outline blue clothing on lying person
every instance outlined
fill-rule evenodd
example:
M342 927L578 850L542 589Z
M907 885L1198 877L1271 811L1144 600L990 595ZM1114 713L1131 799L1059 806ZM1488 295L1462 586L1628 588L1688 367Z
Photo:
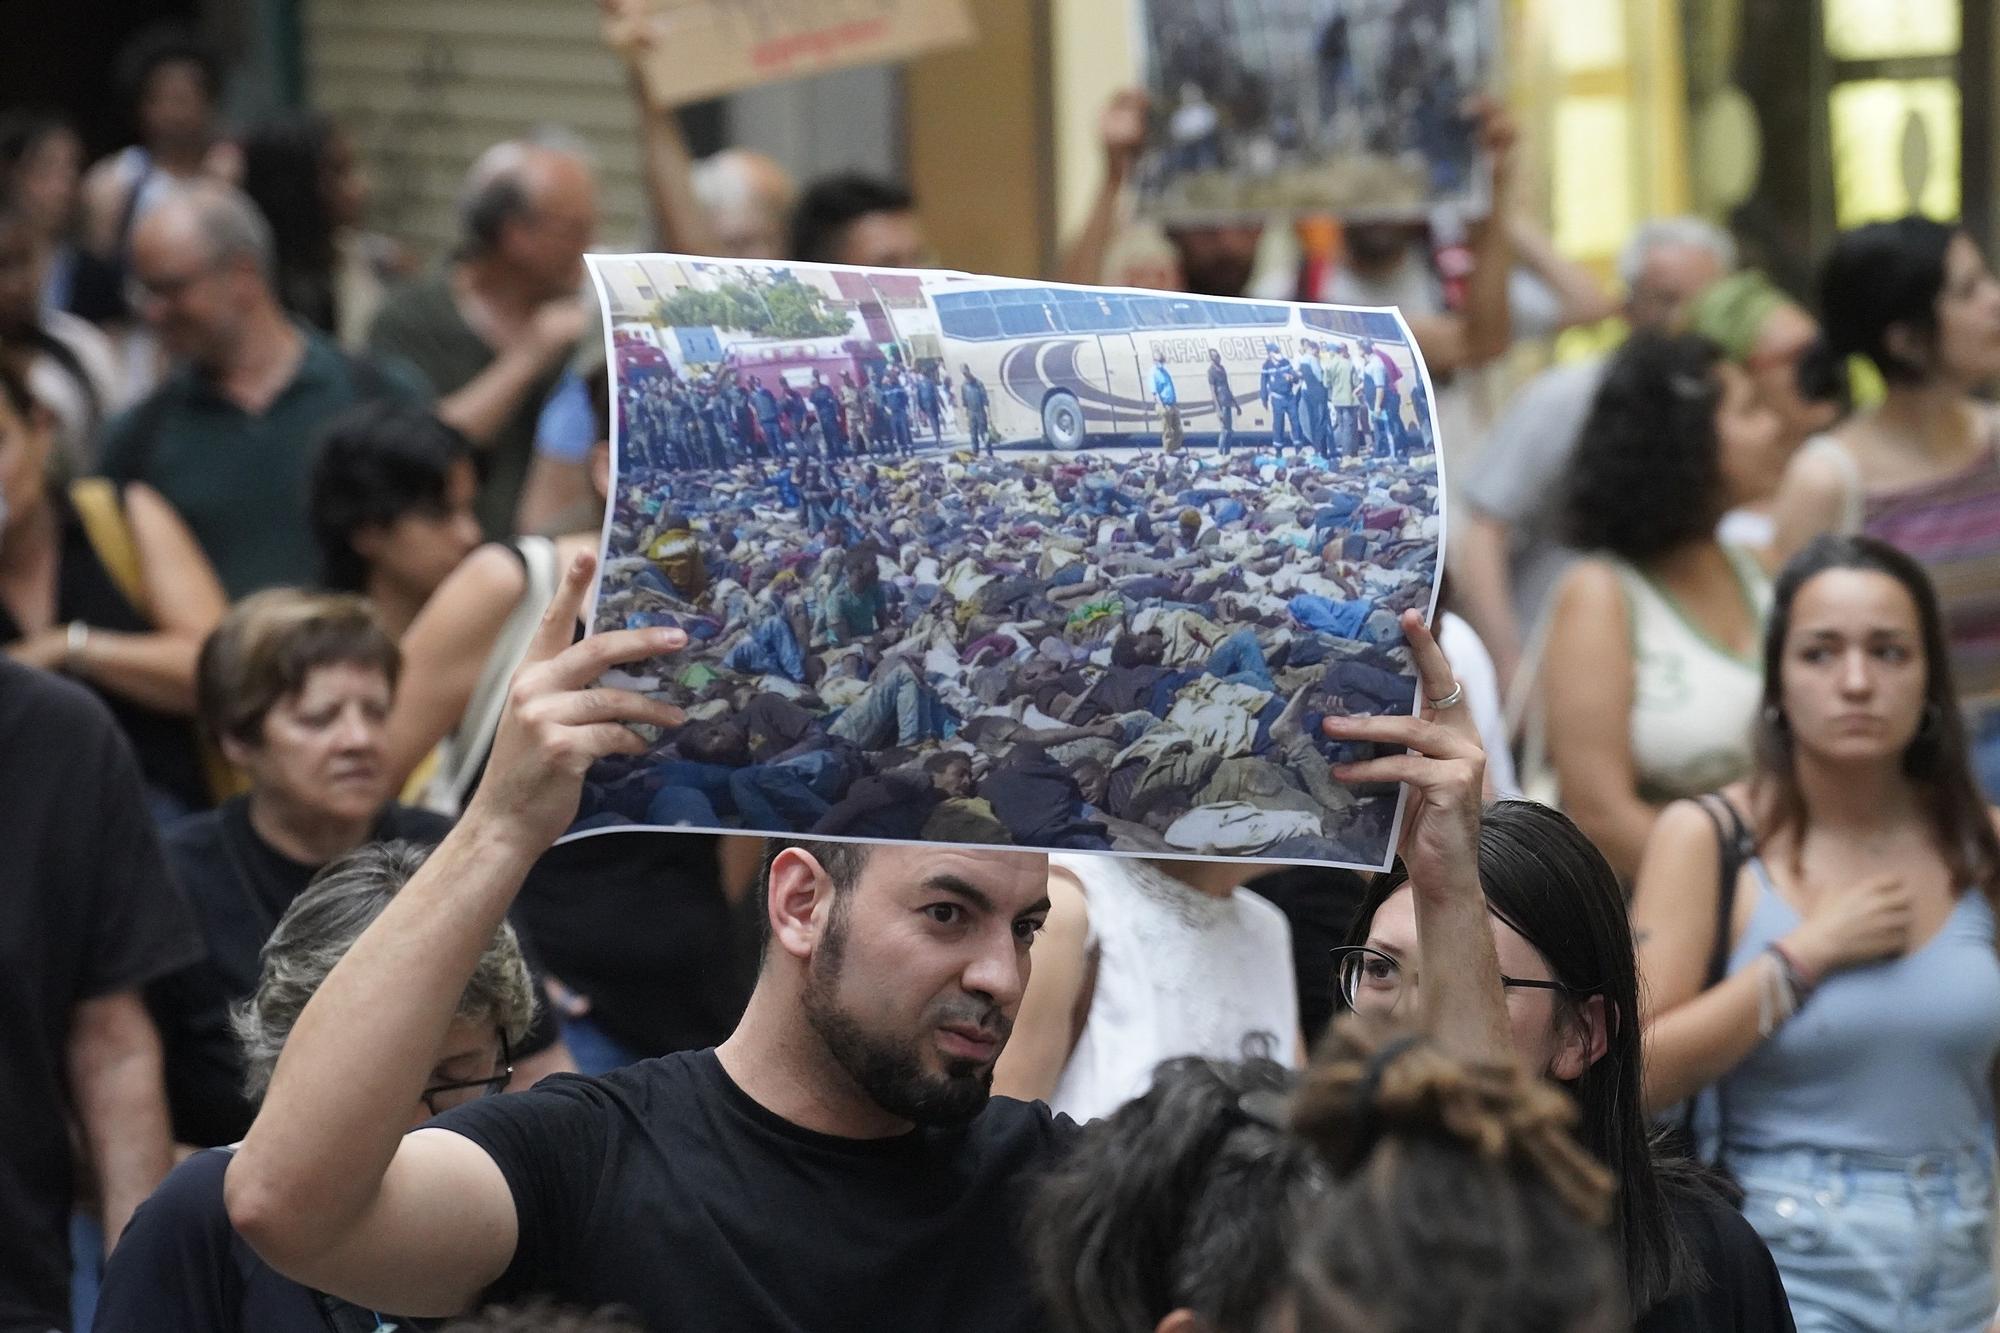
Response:
M1375 606L1371 598L1341 601L1313 594L1301 594L1289 599L1288 608L1295 619L1306 628L1344 638L1356 638Z

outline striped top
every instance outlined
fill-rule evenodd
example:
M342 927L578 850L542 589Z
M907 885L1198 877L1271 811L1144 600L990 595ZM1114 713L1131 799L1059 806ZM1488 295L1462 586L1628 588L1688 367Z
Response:
M1863 508L1861 530L1899 548L1925 566L1938 592L1951 646L1954 677L1962 702L1981 712L2000 705L2000 440L1995 440L1975 463L1956 473L1892 491L1868 494Z

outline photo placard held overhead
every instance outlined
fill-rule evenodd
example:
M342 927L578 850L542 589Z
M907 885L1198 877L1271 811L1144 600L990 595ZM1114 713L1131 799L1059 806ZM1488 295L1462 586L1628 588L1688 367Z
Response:
M1322 738L1324 715L1410 713L1418 686L1397 616L1435 608L1444 505L1427 372L1397 312L1196 297L935 272L623 254L589 259L606 320L614 468L590 630L679 626L690 646L613 678L684 709L686 724L653 737L647 754L602 762L588 780L577 831L637 826L1387 867L1402 812L1399 787L1342 787L1329 766L1366 755Z
M650 29L644 71L650 100L657 106L675 106L751 87L857 65L898 60L931 50L970 42L976 33L965 0L645 0L644 20Z
M1144 82L1151 100L1150 140L1138 174L1141 208L1167 222L1219 221L1279 213L1330 214L1352 219L1415 219L1443 205L1483 214L1490 186L1479 153L1475 100L1494 83L1502 33L1497 0L1136 0Z

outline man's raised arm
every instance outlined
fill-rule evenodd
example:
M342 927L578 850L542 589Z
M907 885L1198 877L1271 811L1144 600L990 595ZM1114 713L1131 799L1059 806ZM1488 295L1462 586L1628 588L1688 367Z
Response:
M232 1224L266 1261L297 1281L363 1305L413 1316L458 1314L503 1274L513 1255L519 1229L509 1186L496 1163L468 1139L445 1130L405 1131L461 995L532 864L574 818L584 774L596 758L644 752L645 744L625 723L676 724L680 711L634 693L593 687L607 668L684 647L679 630L620 631L569 644L595 562L581 556L568 572L513 683L483 784L456 828L328 976L301 1015L283 1051L257 1119L227 1171L225 1193Z

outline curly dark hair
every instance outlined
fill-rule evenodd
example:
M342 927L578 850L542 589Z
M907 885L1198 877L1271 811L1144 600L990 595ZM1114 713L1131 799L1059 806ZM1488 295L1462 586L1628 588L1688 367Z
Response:
M1606 552L1638 564L1714 529L1723 487L1716 416L1723 389L1717 369L1724 356L1716 344L1695 335L1636 334L1613 357L1580 434L1569 477L1566 520L1568 539L1581 550Z
M319 442L309 488L308 518L321 555L323 581L329 589L356 592L366 589L370 564L353 546L355 535L371 527L387 528L408 513L441 514L447 511L447 498L453 466L472 457L472 446L459 432L422 408L384 400L358 404L331 420Z
M1208 1328L1232 1331L1256 1328L1287 1283L1287 1262L1311 1204L1331 1182L1309 1144L1284 1130L1282 1101L1294 1084L1292 1073L1268 1058L1252 1057L1236 1063L1184 1057L1161 1064L1147 1093L1084 1129L1080 1147L1038 1184L1025 1229L1037 1286L1060 1333L1112 1333L1152 1327L1175 1309L1192 1310Z

